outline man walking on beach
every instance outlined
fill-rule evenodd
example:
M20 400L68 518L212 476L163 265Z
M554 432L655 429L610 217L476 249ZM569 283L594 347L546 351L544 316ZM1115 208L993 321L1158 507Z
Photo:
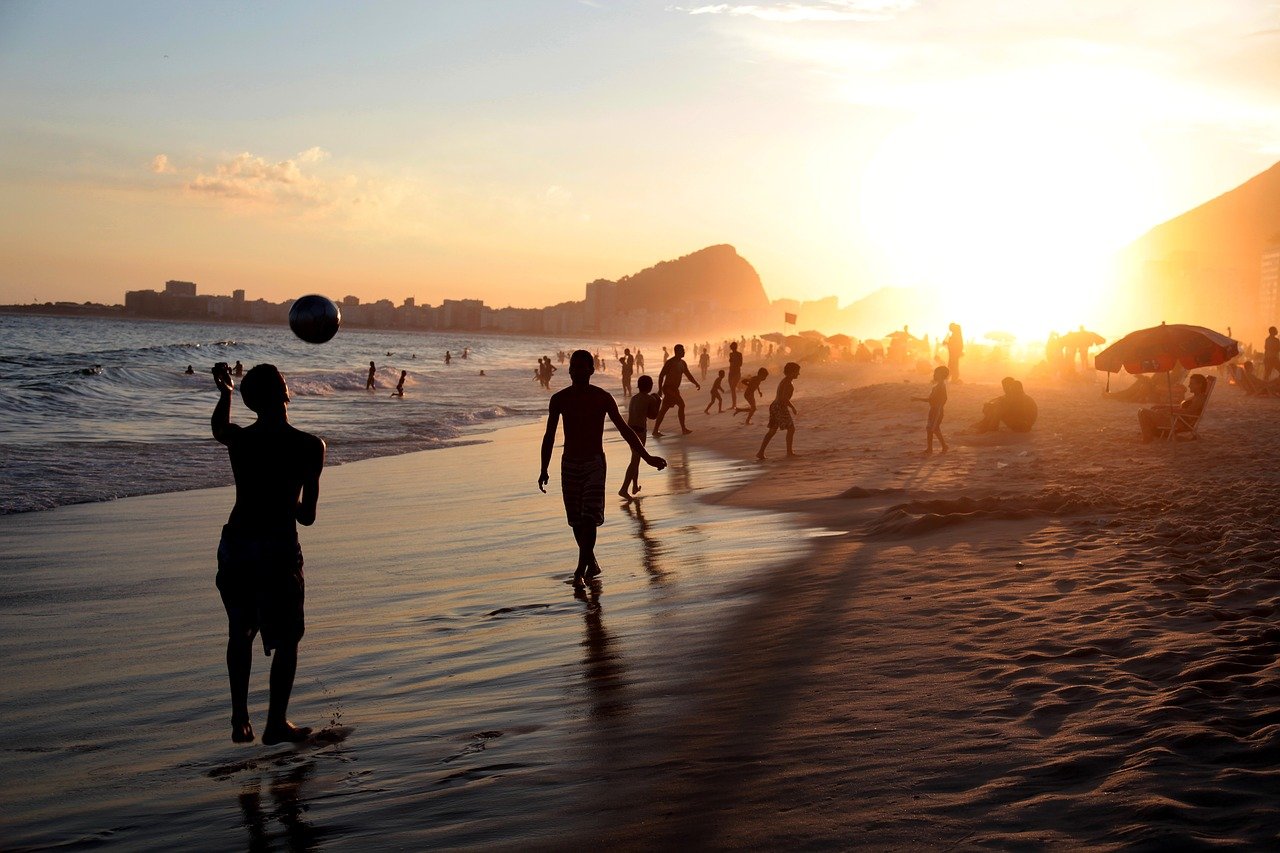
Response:
M326 450L323 440L292 427L287 420L288 389L284 378L272 364L261 364L246 372L241 385L242 400L258 417L254 423L243 428L229 421L234 382L224 363L214 367L214 378L221 395L211 418L213 437L228 448L236 486L235 502L219 543L217 583L228 617L229 633L226 654L232 704L232 741L245 744L255 739L246 706L254 637L261 632L265 654L274 656L270 677L269 711L261 742L268 744L305 741L312 729L293 725L287 718L287 709L296 670L298 644L304 633L304 600L303 557L298 541L296 524L310 525L315 521L320 477Z
M648 464L660 470L666 467L666 460L650 455L632 429L622 418L613 395L589 382L594 370L594 359L587 350L575 350L570 358L569 370L572 384L551 395L548 420L541 448L541 469L538 481L538 488L545 493L549 477L548 471L559 421L563 416L565 437L562 453L561 473L563 498L568 523L572 528L580 553L572 582L577 585L602 573L594 555L598 527L603 523L606 477L606 461L603 449L603 421L607 415L632 451Z
M655 437L663 437L659 430L665 415L670 408L676 407L682 432L689 435L692 431L687 428L685 420L685 403L680 393L680 385L683 377L687 377L699 391L700 385L690 372L684 358L685 350L682 344L675 344L674 355L665 362L659 376L658 382L662 396L661 406L652 432Z

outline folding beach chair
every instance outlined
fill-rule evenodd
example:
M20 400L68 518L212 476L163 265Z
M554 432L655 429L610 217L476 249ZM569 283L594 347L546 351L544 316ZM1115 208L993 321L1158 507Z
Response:
M1199 415L1195 415L1174 410L1172 414L1171 426L1167 431L1167 440L1172 441L1183 439L1192 440L1198 438L1198 425L1209 407L1218 377L1206 376L1206 388L1204 404Z

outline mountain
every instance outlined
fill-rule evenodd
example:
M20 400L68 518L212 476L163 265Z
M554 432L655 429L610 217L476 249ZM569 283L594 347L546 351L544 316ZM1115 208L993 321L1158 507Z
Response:
M1154 227L1125 250L1124 259L1131 300L1150 320L1189 321L1222 329L1233 324L1240 338L1261 340L1253 326L1275 323L1275 304L1261 299L1261 252L1280 237L1280 162L1239 186L1183 214Z
M714 245L670 261L665 261L617 280L616 311L623 312L638 310L676 310L699 303L714 306L715 310L737 313L765 312L770 304L757 271L730 245Z

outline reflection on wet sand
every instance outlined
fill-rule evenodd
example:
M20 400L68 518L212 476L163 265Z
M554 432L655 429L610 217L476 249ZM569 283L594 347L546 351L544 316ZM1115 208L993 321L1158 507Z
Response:
M663 452L668 462L668 488L672 494L690 494L693 490L688 452L684 445L677 445L668 451L664 446Z
M660 541L653 533L651 524L644 515L642 507L642 499L636 498L624 504L624 511L637 523L637 534L642 544L642 556L643 564L652 584L657 585L666 584L669 574L660 567L659 560L664 550Z
M316 827L304 817L309 808L304 802L303 790L315 769L314 761L306 762L274 775L270 782L269 791L273 804L269 812L263 810L260 776L243 785L238 797L239 804L249 838L247 848L251 851L266 851L278 848L277 841L283 841L286 848L292 851L316 850L326 835L324 830ZM283 828L283 838L273 838L270 820L276 820Z
M622 693L625 675L625 668L611 636L604 626L602 618L603 609L600 600L603 585L596 579L585 587L575 588L575 597L586 604L584 611L585 631L583 669L591 704L590 715L593 719L609 719L625 716L628 710L628 704Z

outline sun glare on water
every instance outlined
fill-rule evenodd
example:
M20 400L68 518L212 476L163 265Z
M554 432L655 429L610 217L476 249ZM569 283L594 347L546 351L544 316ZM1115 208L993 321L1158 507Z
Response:
M1135 140L1043 115L941 113L903 126L886 140L863 184L862 223L874 237L888 271L901 284L919 287L931 294L939 316L924 321L933 324L952 318L979 333L1000 328L1024 338L1042 337L1049 331L1098 324L1106 309L1116 252L1143 230L1146 204L1143 195L1151 168Z

